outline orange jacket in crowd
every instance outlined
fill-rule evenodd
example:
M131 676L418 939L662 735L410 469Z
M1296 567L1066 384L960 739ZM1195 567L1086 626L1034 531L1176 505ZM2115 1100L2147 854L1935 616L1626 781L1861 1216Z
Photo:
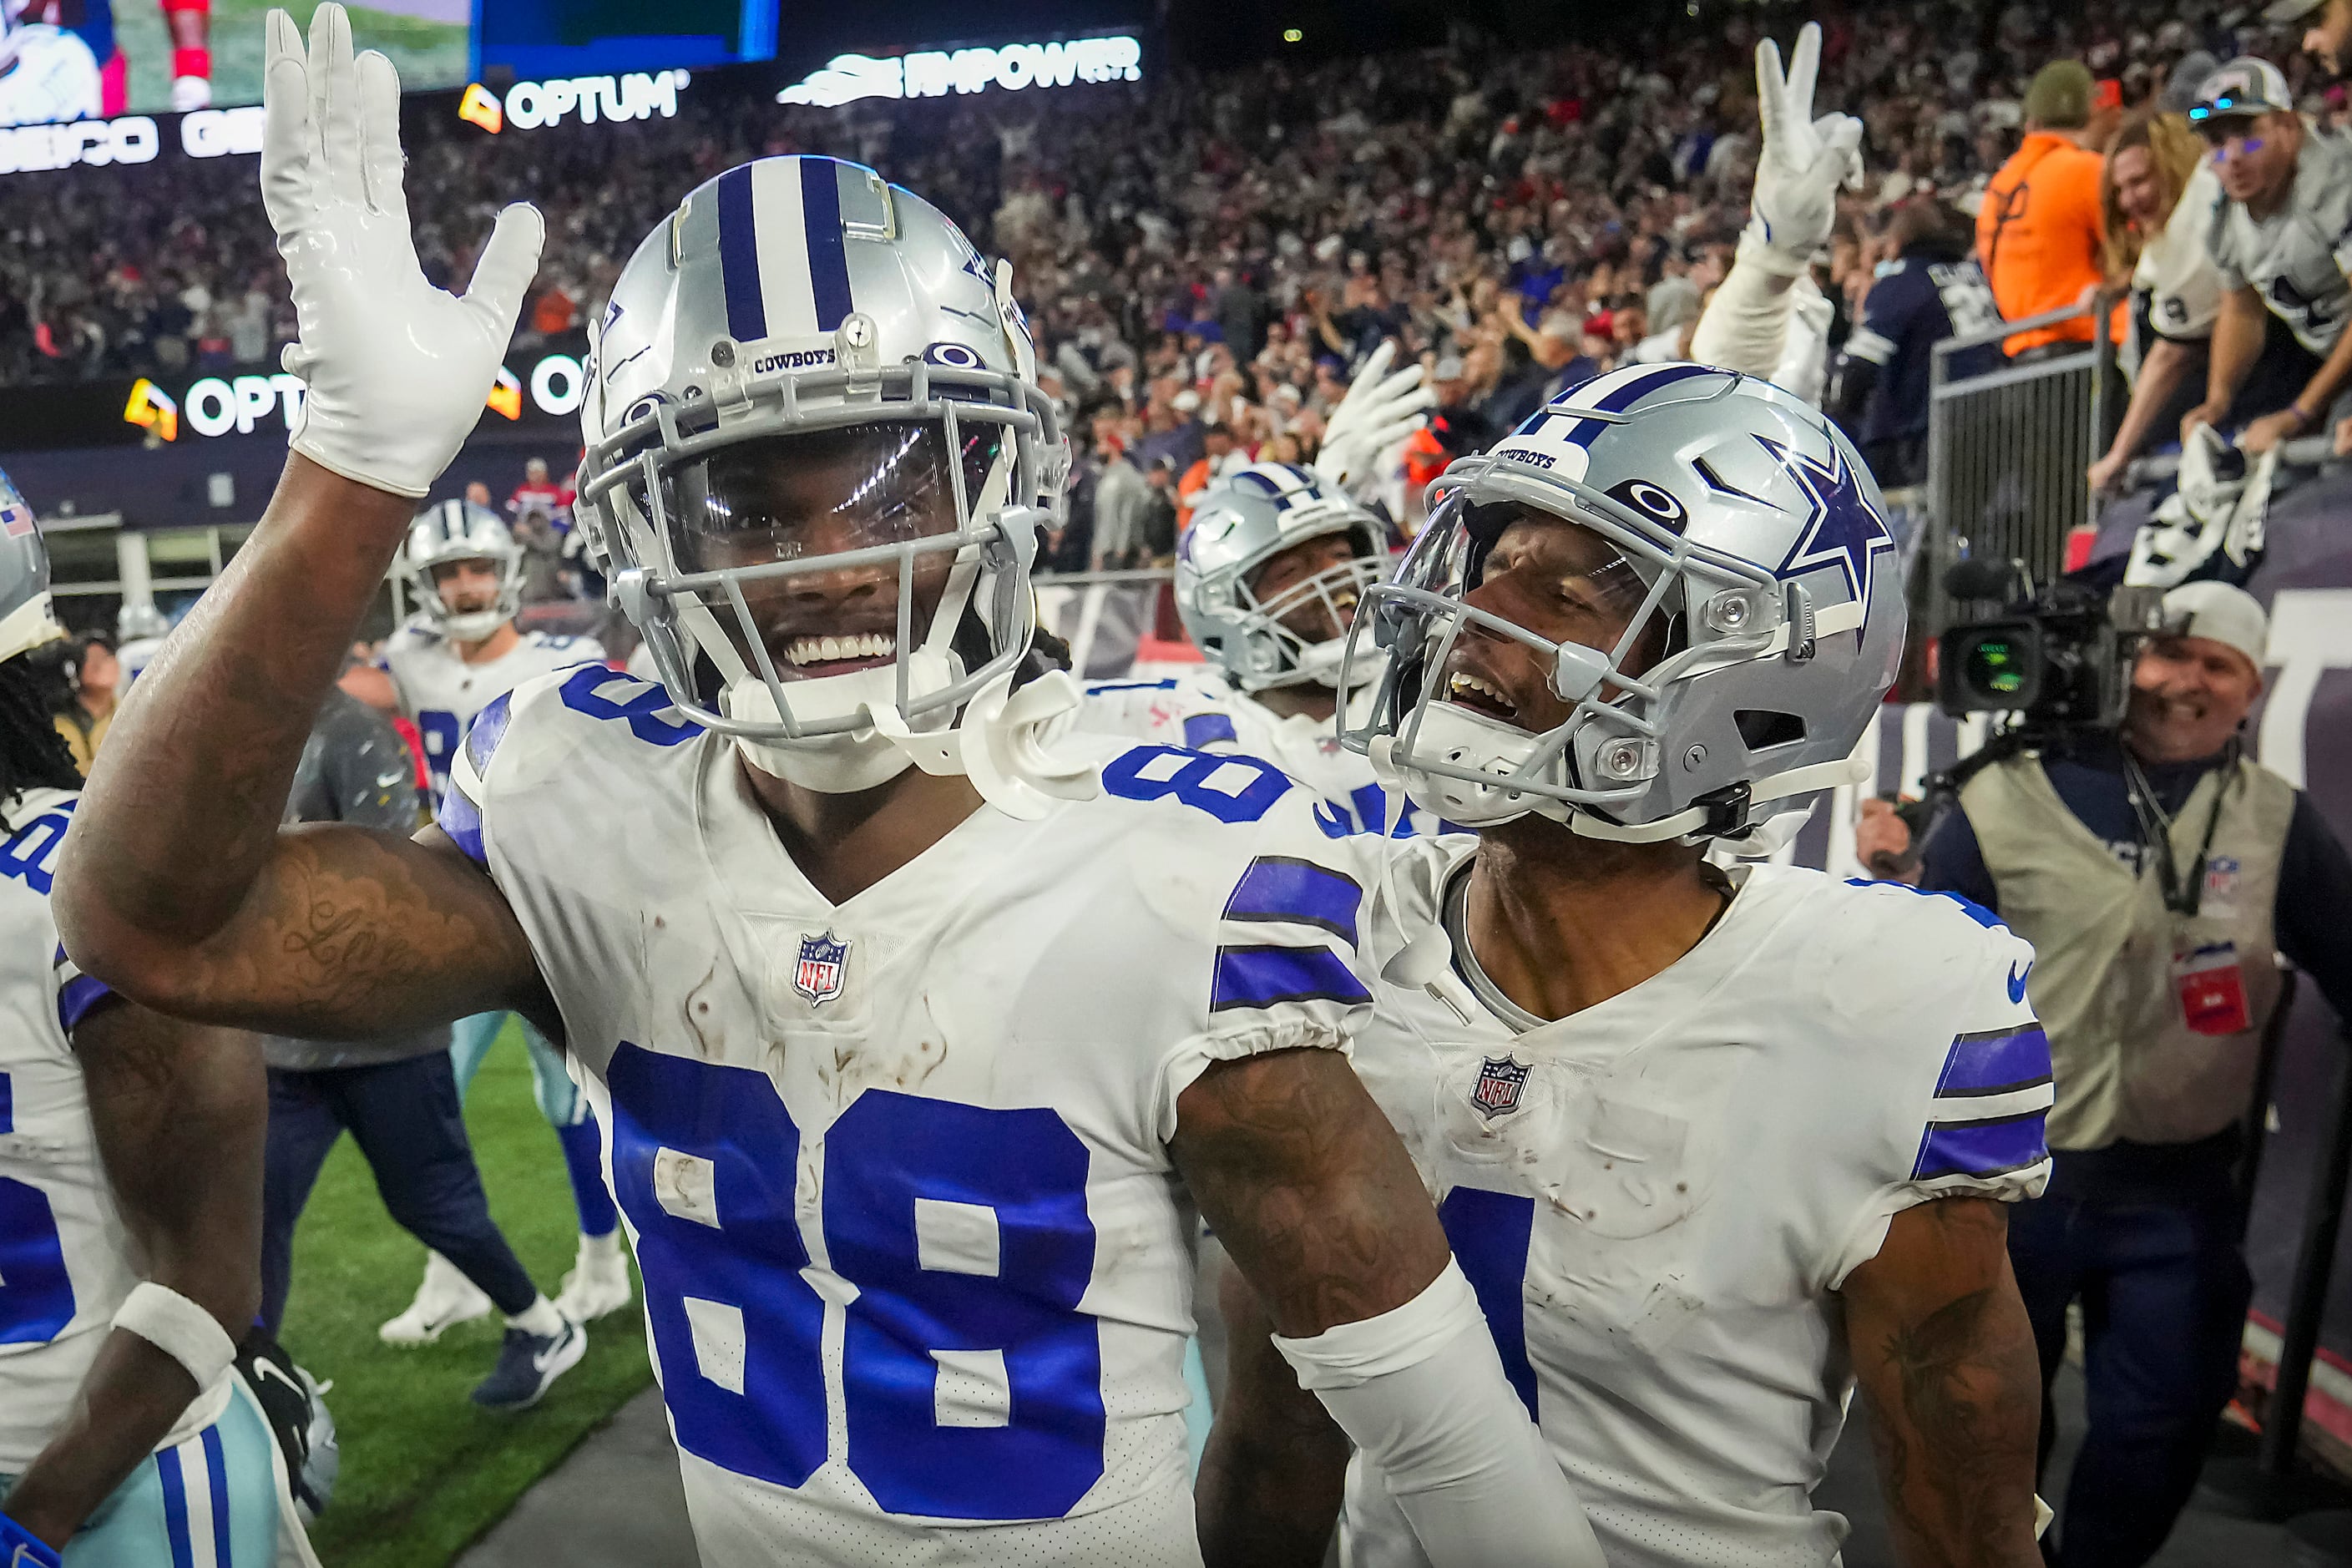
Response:
M2070 136L2052 132L2032 132L1989 184L1978 218L1978 251L1998 307L2005 320L2019 320L2079 303L2086 288L2100 282L2103 223L2100 187L2103 157L2078 146ZM2053 342L2092 339L2092 321L2087 318L2011 336L2002 345L2009 355Z

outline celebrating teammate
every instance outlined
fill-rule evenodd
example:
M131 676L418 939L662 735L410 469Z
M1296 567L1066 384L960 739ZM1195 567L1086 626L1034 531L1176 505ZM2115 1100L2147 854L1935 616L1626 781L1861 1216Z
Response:
M1848 440L1789 393L1733 374L1680 363L1618 371L1560 396L1496 448L1449 469L1428 527L1391 583L1370 590L1354 632L1390 655L1370 721L1349 736L1419 805L1480 835L1392 846L1391 899L1366 931L1384 978L1355 1060L1415 1153L1519 1394L1577 1488L1613 1568L1836 1562L1844 1522L1811 1503L1855 1381L1868 1401L1889 1517L1906 1563L2038 1564L2032 1494L2039 1390L2034 1346L2006 1257L2002 1204L2038 1193L2048 1170L2041 1127L2052 1097L2048 1046L2023 995L2032 950L1973 905L1770 865L1717 871L1704 851L1764 807L1837 781L1903 647L1903 596L1875 489ZM1272 1355L1245 1286L1227 1285L1231 1378L1202 1469L1203 1534L1254 1544L1261 1561L1320 1562L1348 1452ZM1352 1563L1420 1563L1374 1462L1360 1458L1343 1483Z
M17 1568L57 1568L70 1540L75 1563L252 1568L279 1561L313 1563L290 1501L272 1427L231 1367L257 1301L261 1167L267 1098L258 1044L247 1035L180 1023L123 1000L66 958L49 910L53 871L82 782L26 673L23 653L61 634L50 615L47 555L24 500L0 474L0 1559Z
M332 824L279 835L273 822L306 731L421 495L471 429L535 264L540 221L527 206L504 212L462 300L418 274L402 198L396 77L320 5L306 62L290 18L271 13L263 185L301 318L305 419L267 518L122 716L67 851L59 906L69 948L95 972L176 1013L331 1037L509 1007L559 1035L599 1105L611 1176L641 1258L654 1347L705 1562L1196 1563L1181 1409L1194 1204L1266 1302L1285 1354L1381 1468L1418 1541L1440 1563L1600 1563L1588 1525L1511 1391L1410 1159L1338 1051L1370 999L1356 961L1360 890L1297 789L1270 765L1150 746L1083 768L1045 745L1078 695L1059 673L1012 689L1032 651L1034 533L1067 459L1009 285L933 207L861 167L818 157L767 157L698 186L640 247L615 285L590 375L582 507L667 689L593 665L533 680L477 717L436 829L410 841Z
M383 657L401 706L418 728L436 804L447 791L449 773L467 729L485 708L537 676L583 663L602 663L605 654L595 639L520 630L514 622L521 587L521 552L506 523L487 508L453 499L429 507L412 522L401 563L421 607L386 643ZM633 1299L615 1209L604 1180L600 1133L559 1052L529 1020L518 1020L531 1063L536 1103L558 1135L580 1219L576 1260L554 1302L559 1313L583 1324L627 1307ZM412 1304L379 1330L385 1342L404 1346L430 1342L453 1324L487 1315L491 1298L439 1253L432 1252ZM509 1016L494 1010L460 1019L452 1028L451 1053L462 1098Z

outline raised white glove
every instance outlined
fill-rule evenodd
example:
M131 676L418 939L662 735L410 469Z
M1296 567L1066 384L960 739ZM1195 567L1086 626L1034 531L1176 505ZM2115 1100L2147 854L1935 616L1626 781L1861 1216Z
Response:
M300 339L284 351L283 366L308 387L290 446L344 478L396 494L423 497L474 429L512 332L524 290L536 272L544 225L535 208L520 203L501 212L463 299L433 287L423 276L412 242L398 134L399 84L394 66L375 50L353 58L350 23L341 4L321 4L312 18L307 59L299 32L283 9L268 13L261 181L264 202L288 269Z
M1751 201L1751 219L1739 255L1792 276L1807 268L1814 253L1827 242L1835 218L1839 185L1859 189L1864 175L1859 152L1864 127L1858 120L1843 114L1811 115L1821 47L1821 28L1810 21L1802 27L1785 77L1777 46L1768 37L1756 50L1762 143Z
M1395 353L1394 342L1383 342L1371 354L1328 419L1324 439L1311 468L1319 479L1342 489L1368 488L1379 481L1378 458L1391 447L1407 438L1426 422L1427 411L1437 404L1434 390L1422 386L1423 368L1417 363L1391 374L1387 371Z

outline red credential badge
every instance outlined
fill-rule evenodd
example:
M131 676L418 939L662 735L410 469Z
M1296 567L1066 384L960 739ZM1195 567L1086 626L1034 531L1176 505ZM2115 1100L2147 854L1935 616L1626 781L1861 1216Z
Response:
M2193 1032L2210 1037L2224 1037L2246 1032L2252 1024L2245 986L2234 942L2210 943L2173 956L2172 972L2185 1022Z

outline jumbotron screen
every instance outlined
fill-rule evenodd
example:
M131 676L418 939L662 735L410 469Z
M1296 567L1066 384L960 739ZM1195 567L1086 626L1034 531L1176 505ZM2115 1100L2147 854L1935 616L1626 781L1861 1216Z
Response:
M0 125L20 125L250 105L260 100L266 12L277 2L306 28L319 0L0 0ZM472 65L476 9L506 0L379 0L349 7L357 47L380 50L394 62L405 88L419 91L465 86Z

